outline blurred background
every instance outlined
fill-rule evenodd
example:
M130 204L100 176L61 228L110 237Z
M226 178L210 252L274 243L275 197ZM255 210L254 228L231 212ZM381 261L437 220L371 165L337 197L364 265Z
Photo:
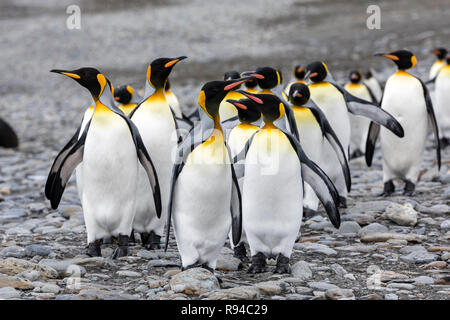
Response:
M395 66L387 60L373 57L373 53L404 48L412 50L418 56L419 64L414 73L425 77L435 57L429 52L436 46L450 46L450 0L403 0L389 1L329 0L230 0L224 1L212 0L132 0L124 1L52 0L46 1L24 0L2 0L0 4L0 59L2 67L0 77L0 115L12 123L21 137L22 147L35 153L45 147L57 151L73 133L81 120L83 111L90 103L89 93L70 79L48 72L52 68L73 69L85 66L97 67L117 86L128 83L139 89L143 88L147 64L156 58L186 55L190 58L174 67L171 77L173 90L179 97L184 110L191 110L195 106L200 87L207 81L221 79L224 72L232 69L243 71L266 65L281 69L286 83L291 79L291 66L321 59L326 61L336 79L343 83L350 69L372 66L385 75ZM370 4L377 4L381 10L381 30L369 30L365 24L369 15L366 11ZM65 11L69 5L78 5L81 10L81 29L69 30L65 24L69 16Z

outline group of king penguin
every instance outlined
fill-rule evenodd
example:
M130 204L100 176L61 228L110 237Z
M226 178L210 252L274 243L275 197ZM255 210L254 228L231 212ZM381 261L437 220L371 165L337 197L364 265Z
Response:
M434 96L437 118L426 83L408 72L418 63L416 57L406 50L377 54L394 62L398 69L382 87L370 69L364 74L357 70L350 72L348 83L343 86L335 82L324 61L316 61L304 66L298 65L293 68L293 81L283 88L281 71L269 67L259 67L251 71L229 71L224 74L223 80L206 82L198 95L198 107L189 117L184 114L174 93L170 91L168 78L174 66L187 57L159 58L148 64L145 80L145 92L142 98L130 84L117 88L97 69L51 70L74 80L91 92L93 104L86 109L80 125L73 136L55 158L45 188L45 194L54 209L58 207L66 185L74 170L87 230L87 255L100 257L102 244L116 240L117 245L112 258L127 256L138 232L143 247L149 250L160 248L165 227L165 249L167 249L172 225L183 268L199 267L214 270L221 250L228 237L236 257L249 264L248 273L265 273L267 259L276 259L275 273L290 273L289 260L304 217L316 214L320 201L334 227L340 227L340 208L345 208L351 185L349 159L365 155L367 165L371 165L377 139L380 135L383 166L384 197L395 192L394 179L405 181L404 194L413 196L423 158L428 129L428 117L434 131L438 167L440 167L440 145L450 137L445 135L450 130L450 60L445 49L437 49L438 62L433 65L428 83L435 83ZM444 133L443 140L439 139L439 128Z

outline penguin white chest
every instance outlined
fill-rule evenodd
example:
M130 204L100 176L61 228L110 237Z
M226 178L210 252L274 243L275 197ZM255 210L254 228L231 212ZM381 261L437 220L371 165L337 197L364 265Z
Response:
M245 174L242 193L243 217L243 226L246 233L252 255L261 252L269 256L275 256L280 253L288 257L290 256L295 239L298 233L302 217L302 182L300 162L287 137L279 129L261 129L255 136L248 151L245 166Z
M396 136L391 132L383 127L380 130L380 139L382 148L385 174L392 177L407 178L413 181L417 179L417 174L421 164L426 141L428 120L423 90L420 81L405 72L398 72L389 78L386 84L385 91L381 107L391 114L402 126L404 130L404 137L400 138Z
M435 105L436 119L438 124L441 131L440 133L443 137L450 138L450 66L445 66L440 72L436 79L435 86Z
M83 182L82 201L88 236L88 243L106 236L129 235L135 212L135 195L137 183L138 161L134 144L131 133L125 121L119 116L109 111L99 111L93 116L85 143L83 161L83 169L81 173Z
M175 234L182 261L184 267L198 263L207 263L209 267L215 268L216 260L225 241L231 226L231 215L230 210L232 183L231 172L228 153L223 141L223 136L218 134L202 144L196 147L188 157L185 165L176 182L173 207L173 219Z

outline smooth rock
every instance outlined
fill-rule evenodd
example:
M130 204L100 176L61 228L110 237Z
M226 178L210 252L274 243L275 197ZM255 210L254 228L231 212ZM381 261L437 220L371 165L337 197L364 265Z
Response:
M14 289L26 290L33 289L34 287L33 283L31 281L19 278L20 277L12 276L0 276L0 288L9 287L16 288Z
M357 233L360 237L365 235L369 233L386 232L388 231L388 228L385 226L381 224L377 223L372 223L368 225L360 229L361 230Z
M192 268L174 275L171 279L169 283L172 290L176 293L184 293L190 295L200 295L206 292L216 290L220 288L219 283L216 277L209 271L205 269L201 268Z
M387 293L389 294L385 294L384 297L385 300L397 300L399 299L397 295L392 293Z
M84 289L79 292L79 294L73 299L80 300L135 300L136 298L135 296L124 293L117 290L115 291L111 291L103 289Z
M26 254L25 249L19 246L11 246L4 248L0 253L0 257L3 258L13 257L16 258L22 258L26 256Z
M356 235L361 229L360 225L357 222L353 221L346 221L342 222L340 227L337 232L337 233L341 234L352 235Z
M281 281L268 281L264 282L261 282L254 284L254 287L258 288L260 292L261 293L259 294L272 296L273 295L278 295L286 291L287 284L285 282Z
M348 272L340 265L336 263L335 263L330 266L330 267L336 275L341 276L343 276L347 274Z
M20 291L17 290L11 287L3 287L5 288L0 288L0 300L5 299L3 300L12 299L17 299L21 297Z
M260 300L260 290L253 286L240 286L232 288L229 289L217 290L203 294L200 298L210 300Z
M47 266L43 266L24 260L13 258L8 258L6 259L0 259L0 272L9 275L15 275L27 270L35 270L40 272L40 279L54 279L58 277L57 271L52 268Z
M319 253L324 254L328 256L331 255L336 255L337 253L335 250L323 244L315 243L295 243L294 248L296 249L300 249L305 250L309 252L315 253Z
M58 294L60 292L61 288L57 285L56 284L46 283L45 285L40 288L40 291L44 293L49 293Z
M325 291L325 297L332 300L354 300L355 298L353 291L354 290L348 289L336 288L332 288Z
M293 276L303 281L307 280L311 278L312 278L312 272L310 268L308 263L304 261L298 261L293 265L291 269L292 273Z
M170 260L162 259L159 259L155 260L150 260L148 263L148 267L169 267L178 266L180 265L176 262Z
M385 213L388 218L392 221L399 225L408 226L413 226L417 224L417 220L418 214L414 209L411 203L406 203L402 205L396 203L392 203L386 208Z
M415 251L407 255L401 256L400 257L401 260L409 263L422 264L424 264L432 262L437 260L438 259L438 255L430 253L426 251Z
M450 229L450 219L446 219L448 220L444 220L440 225L440 228L444 230L446 230Z
M364 235L360 238L362 242L385 242L390 239L401 239L405 240L409 242L421 242L427 239L427 237L425 236L411 233L407 234L403 234L392 232L376 232L372 233L368 233Z
M142 277L142 274L138 272L127 270L120 270L116 272L117 275L121 277L125 277L136 278Z
M35 244L33 244L26 247L25 248L25 254L30 257L37 256L35 255L42 256L48 256L52 251L51 247L43 245Z
M308 286L314 289L324 291L331 289L339 289L339 287L333 284L332 284L325 282L317 282L313 281L315 282L308 282Z
M217 260L216 269L216 270L229 271L236 271L242 268L242 264L241 260L237 258L230 255L220 255Z
M414 283L423 284L432 284L434 283L434 279L432 277L426 276L418 276L420 277L413 278Z

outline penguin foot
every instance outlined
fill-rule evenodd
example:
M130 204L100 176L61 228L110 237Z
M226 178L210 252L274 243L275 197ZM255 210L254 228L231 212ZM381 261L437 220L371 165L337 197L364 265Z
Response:
M350 156L350 159L352 159L360 157L364 155L364 153L359 149L358 149L354 151L353 152Z
M142 247L146 247L146 246L149 241L149 233L145 232L141 233L140 232L141 243Z
M113 254L112 259L115 259L126 256L128 255L129 237L128 235L120 235L120 233L118 239L119 245L116 249Z
M395 191L395 187L393 182L391 181L393 180L390 180L384 183L384 191L378 196L386 197L391 196Z
M129 246L134 246L136 245L136 241L135 237L134 230L132 230L130 235L129 238Z
M253 256L252 257L252 263L247 272L247 273L254 274L266 272L266 256L262 253L260 252Z
M303 216L304 220L307 220L313 217L317 214L317 211L314 210L309 208L303 207Z
M289 258L284 256L281 254L279 254L277 260L276 268L274 269L274 273L281 274L287 274L291 273L291 269L289 263Z
M101 249L100 245L101 241L100 240L96 240L93 242L89 243L88 248L87 255L91 257L100 257L101 255Z
M339 196L339 208L347 208L347 199L344 197Z
M149 234L149 238L147 243L146 243L145 247L147 250L151 250L160 249L160 242L161 236L157 235L154 231L151 231Z
M408 180L405 181L405 186L404 190L403 195L408 196L413 196L415 193L415 184Z
M249 263L250 261L248 257L247 256L246 248L244 243L240 243L240 244L234 247L234 257L235 257L241 260L241 262L245 263Z

